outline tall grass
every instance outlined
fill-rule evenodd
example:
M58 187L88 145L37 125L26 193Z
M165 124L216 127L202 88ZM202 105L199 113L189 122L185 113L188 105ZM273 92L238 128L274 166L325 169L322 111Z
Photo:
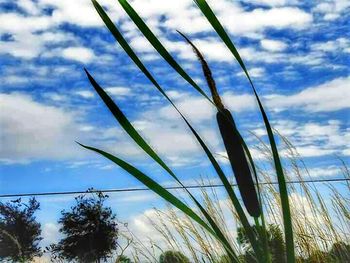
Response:
M286 160L286 179L292 181L301 181L301 184L288 184L288 189L290 193L290 204L295 240L297 262L316 262L320 263L341 262L350 258L350 252L342 251L342 255L336 255L331 258L326 256L325 252L330 251L334 245L343 242L350 245L350 198L348 194L350 186L346 181L337 183L342 187L336 187L329 183L316 183L304 182L311 177L306 166L291 143L285 137L280 136L283 143L284 156ZM194 262L228 263L228 261L221 261L225 253L217 240L208 235L204 229L193 223L188 216L182 215L169 205L166 209L161 210L154 208L154 214L146 219L162 239L163 247L150 251L147 247L143 247L142 254L150 253L156 258L159 253L166 249L180 251L190 256ZM223 199L219 196L223 193L220 188L212 187L201 187L199 191L205 207L218 225L219 224L230 241L238 255L244 253L244 247L236 241L237 234L234 230L241 226L238 216L231 202L227 199ZM279 199L278 191L273 183L270 169L265 163L264 167L257 167L261 181L267 182L262 189L262 198L266 215L266 225L272 224L279 227L283 224L281 203ZM273 166L270 148L261 140L256 146L258 153L265 158L270 159L269 164ZM338 169L344 178L349 179L350 173L344 162ZM141 256L139 242L134 242L132 254ZM197 183L203 186L211 183L211 179L203 178ZM237 219L230 223L230 218ZM327 194L322 193L327 189Z

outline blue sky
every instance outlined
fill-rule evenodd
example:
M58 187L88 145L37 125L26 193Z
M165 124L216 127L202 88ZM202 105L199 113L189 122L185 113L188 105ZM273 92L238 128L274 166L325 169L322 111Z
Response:
M79 147L74 141L103 148L128 160L160 182L171 184L170 179L135 146L113 119L91 87L83 71L84 66L116 101L125 113L155 149L167 160L183 180L190 183L201 175L211 177L212 171L199 147L175 112L124 53L101 22L90 1L23 0L13 1L0 0L0 78L1 82L0 105L1 128L0 155L0 194L33 192L85 190L90 187L99 189L132 187L141 185L124 172L107 161ZM340 176L338 157L348 162L350 154L350 88L349 60L350 54L349 1L287 1L281 0L227 1L221 0L209 2L236 44L267 109L275 129L289 138L307 164L313 178L331 178ZM200 67L190 48L175 31L180 30L193 40L208 60L226 106L230 108L242 133L252 148L255 142L250 132L265 136L257 106L248 83L237 64L191 1L136 0L130 2L178 61L204 90L208 92ZM223 152L216 125L214 109L173 71L138 32L116 1L105 0L101 2L127 39L162 86L191 121L215 153ZM141 193L138 198L125 195L113 198L113 205L120 217L127 219L140 213L151 206L160 204L154 195ZM46 224L53 224L59 213L73 198L42 198L42 209L39 219ZM260 155L253 150L254 157L263 162Z

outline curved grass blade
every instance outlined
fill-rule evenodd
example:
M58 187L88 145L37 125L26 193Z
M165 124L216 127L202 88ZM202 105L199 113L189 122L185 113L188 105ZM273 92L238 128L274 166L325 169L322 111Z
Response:
M245 74L248 79L258 103L261 112L268 136L273 155L274 162L278 181L280 195L282 207L285 235L286 245L287 263L295 263L295 254L292 223L290 210L288 196L288 192L283 171L282 166L278 152L272 129L267 116L253 83L247 70L245 65L233 43L223 27L205 0L194 0L197 5L214 29L226 45L240 65Z
M145 37L146 37L149 42L156 50L168 63L180 75L192 86L202 95L211 102L211 100L205 93L196 83L185 71L175 60L172 56L149 28L146 24L133 8L128 2L127 0L118 0L122 7Z
M169 102L180 115L192 132L203 149L214 168L223 184L239 216L241 222L246 231L248 237L254 249L258 256L260 249L254 232L252 229L239 201L230 184L224 173L209 149L199 135L187 120L178 109L176 106L163 90L158 83L147 69L140 60L136 54L126 41L120 32L96 0L92 0L93 3L98 13L111 33L124 50L133 61L151 82L158 90Z
M87 146L77 142L81 146L85 148L98 153L116 164L133 176L151 190L170 203L186 214L205 229L217 239L221 241L223 237L218 236L214 230L208 226L206 222L201 219L195 212L179 199L172 194L151 178L133 166L119 158L102 150L93 147ZM230 258L234 262L239 262L238 258L230 247L226 247L227 245L229 246L228 241L227 244L223 244L226 250L229 254Z
M87 75L90 82L96 91L110 111L123 128L134 141L154 160L176 180L185 190L201 211L210 224L226 246L229 246L229 243L221 231L204 208L203 207L183 184L178 178L175 174L157 154L142 137L136 130L120 109L109 96L100 86L90 74L86 69L84 69ZM232 255L233 251L230 251Z

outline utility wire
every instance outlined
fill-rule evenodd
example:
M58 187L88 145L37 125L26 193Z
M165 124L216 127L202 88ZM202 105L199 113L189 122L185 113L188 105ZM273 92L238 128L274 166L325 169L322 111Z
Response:
M0 194L0 198L20 197L35 196L43 196L66 195L81 194L88 193L92 193L101 192L105 193L124 192L151 191L147 188L120 188L118 189L107 189L99 190L95 189L88 191L75 191L53 192L31 193L7 194ZM350 178L337 178L333 179L327 179L305 180L297 180L285 182L288 184L315 183L328 182L335 182L350 181ZM207 188L214 188L223 187L223 184L207 184L203 185L194 185L184 186L188 189ZM170 186L168 187L164 187L165 189L170 190L184 189L184 187L178 186ZM278 184L278 182L262 182L258 185L273 185ZM231 184L231 186L237 186L237 184Z

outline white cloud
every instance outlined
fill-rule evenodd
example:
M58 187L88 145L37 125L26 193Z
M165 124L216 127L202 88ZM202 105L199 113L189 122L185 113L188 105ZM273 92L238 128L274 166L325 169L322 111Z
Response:
M60 102L66 101L67 99L66 95L61 94L54 92L50 92L45 94L44 93L44 97L49 99L53 101Z
M256 4L270 6L283 6L287 4L289 4L294 1L280 0L244 0L244 2L246 2Z
M343 52L348 53L348 51L350 47L350 42L348 39L341 37L339 38L337 38L337 39L324 42L317 42L312 44L310 48L313 50L321 51L326 52L331 52L333 53L338 52Z
M0 33L8 33L13 34L27 32L35 32L41 30L46 30L53 26L53 22L51 21L49 16L27 16L21 15L17 13L2 13L0 16Z
M31 15L38 15L40 12L40 10L37 4L31 0L18 0L17 2L17 6L21 8L22 10Z
M25 31L12 35L14 41L0 41L0 53L5 54L9 54L15 57L19 57L25 59L31 59L37 57L42 54L45 54L47 51L46 45L54 43L58 43L62 44L70 42L75 42L75 38L72 34L63 32L56 32L32 33Z
M264 76L266 72L264 68L260 67L253 67L255 68L250 68L249 70L249 74L251 77L258 78ZM236 74L239 76L241 76L245 78L246 76L244 72L240 72Z
M264 39L260 41L261 46L265 49L269 51L275 52L278 51L282 51L286 49L287 48L287 44L281 41L268 39Z
M92 92L87 90L81 90L74 92L77 96L78 95L83 98L88 99L92 98L96 95Z
M182 112L191 120L198 123L212 119L216 112L214 108L210 105L208 101L202 97L187 94L182 97L179 97L179 99L175 100L176 104L180 110ZM231 92L225 92L222 97L225 105L231 110L237 113L245 111L254 109L255 105L255 101L253 95L243 94L235 94ZM172 120L179 119L179 115L173 108L170 104L169 106L165 106L156 111L162 118Z
M187 131L185 126L176 111L170 106L163 106L159 108L159 104L156 109L152 109L141 114L133 123L157 150L175 165L188 165L187 156L191 156L192 165L199 164L201 154L201 150L196 143L192 135ZM335 120L331 120L327 123L282 121L277 122L273 126L284 135L291 139L295 144L300 155L304 157L313 157L337 154L344 155L348 149L344 144L344 140L350 140L350 136L349 132L343 129L340 122ZM265 96L264 101L270 110L292 110L296 108L310 113L310 107L315 111L332 111L347 108L348 104L342 103L344 91L333 91L337 96L332 97L327 90L327 96L318 90L323 89L330 89L331 86L343 88L348 85L342 82L347 79L340 78L321 85L322 86L308 88L306 98L303 92L287 96L283 95L283 101L276 105L276 101L281 95ZM198 128L205 141L209 143L210 147L216 152L222 151L213 120L215 119L215 109L203 98L184 93L180 94L172 90L171 94L176 104L184 115ZM232 111L234 115L244 112L258 110L254 96L247 94L235 94L231 92L225 92L222 97L225 105ZM323 106L324 104L330 106L321 108L314 104L314 101ZM323 100L332 100L332 102L326 102ZM338 108L330 107L333 104ZM254 153L257 157L259 153Z
M337 120L330 120L326 123L308 122L299 122L288 120L278 120L273 123L273 127L281 134L290 140L300 156L305 157L316 157L330 155L334 155L345 156L344 152L345 152L349 149L349 145L343 142L350 141L350 132L348 129L344 129L341 122ZM261 136L266 134L265 130L259 128L254 130L257 135ZM283 154L287 154L286 150Z
M45 8L50 7L54 9L51 17L50 18L54 23L58 24L69 23L84 27L91 27L102 26L103 24L99 16L92 5L91 1L80 0L70 1L48 0L39 0L37 6L41 10ZM117 5L112 1L107 0L103 0L98 2L109 9L109 14L115 15Z
M206 59L211 60L223 62L232 62L233 58L229 51L222 42L218 41L217 39L213 39L209 38L210 39L201 39L193 40L194 43L198 48L204 55ZM190 46L184 41L178 42L174 41L170 41L166 40L168 41L163 41L164 45L172 52L177 52L180 57L184 59L197 60L197 59L192 50Z
M314 12L320 13L324 15L323 17L325 21L330 20L334 20L340 17L342 13L347 11L346 10L350 7L350 2L347 0L332 0L328 1L322 1L316 5L313 9Z
M1 42L3 52L19 57L30 59L52 51L45 46L45 41L57 39L56 37L45 36L41 34L35 35L39 32L55 31L61 24L68 23L83 27L102 27L103 23L89 1L81 0L74 1L40 0L35 6L24 0L17 4L30 12L27 16L20 15L16 13L5 13L0 16L0 29L0 33L8 33L14 36L15 41L9 42ZM255 37L262 31L268 28L284 29L289 28L298 29L307 27L312 20L312 16L304 11L295 7L276 7L264 9L255 9L246 12L239 3L221 0L210 3L218 16L228 30L232 33ZM181 0L171 4L158 0L140 0L130 2L142 16L154 31L158 34L162 32L161 28L173 31L178 30L188 33L208 32L212 30L209 24L190 0ZM131 39L131 45L138 50L151 52L152 48L137 32L135 28L129 20L125 20L125 13L118 4L105 0L100 3L108 9L108 14L121 25ZM215 59L221 61L232 61L232 57L228 55L228 51L221 46L219 50L215 49L222 44L211 41L207 41L200 44L207 53L209 59ZM68 59L72 59L82 62L90 62L94 55L91 50L84 49L80 46L61 50L60 55ZM184 57L188 57L189 51L178 43L174 43L173 49L179 49L178 52ZM48 6L54 9L51 15L41 15L42 10ZM273 6L282 4L275 0Z
M57 159L74 158L80 155L81 152L74 142L78 137L77 116L72 112L65 111L61 108L51 106L35 101L30 96L14 93L9 94L0 94L1 107L0 116L1 136L0 158L10 160L13 162L22 162L25 160L50 159Z
M132 90L130 88L124 87L109 87L104 90L112 96L128 96L132 94Z
M313 19L312 15L298 8L294 7L276 7L268 9L255 9L249 12L245 12L241 10L235 14L236 9L232 9L232 5L227 4L227 7L223 6L221 17L221 19L226 27L230 32L235 34L242 33L266 30L267 28L284 29L288 28L297 29L295 30L305 28L310 25Z
M9 163L14 161L21 162L33 159L58 159L81 156L82 151L73 142L81 136L90 136L92 129L95 136L89 138L103 148L108 145L107 149L124 157L141 158L145 156L139 148L122 132L121 128L105 129L97 134L91 125L79 124L74 113L66 111L61 108L49 106L35 101L31 98L22 94L2 94L2 107L1 124L4 138L0 158ZM157 107L140 113L133 122L137 128L160 154L166 157L175 165L188 165L187 159L191 159L192 164L200 164L201 151L193 137L188 131L177 113L169 105ZM279 111L292 110L296 108L307 112L332 111L349 108L346 95L349 78L339 78L321 85L287 96L277 94L263 97L268 109ZM279 123L273 126L285 135L295 139L299 152L304 156L316 156L327 155L336 153L341 154L346 153L347 149L344 145L344 140L349 137L348 132L342 130L339 123L330 121L329 124L305 123ZM201 97L172 91L171 94L179 108L199 129L205 141L217 152L223 151L219 148L220 142L217 137L217 133L211 123L215 118L215 109ZM256 110L256 103L254 97L250 94L237 94L230 92L225 92L222 97L225 104L234 114ZM76 93L89 99L94 94L90 91L81 90ZM114 91L125 94L130 92L119 87ZM85 131L82 127L88 127Z
M65 42L72 40L73 34L63 33L50 33L58 31L59 26L65 23L70 23L79 26L102 26L103 23L97 13L94 9L90 1L81 0L73 1L40 0L36 2L21 0L16 3L19 7L27 12L27 15L12 12L0 14L0 34L9 34L13 39L13 41L0 41L0 52L11 54L12 56L19 57L26 59L32 59L44 53L50 53L51 49L45 44L52 43ZM59 55L69 59L73 59L84 62L90 60L92 55L91 51L81 49L75 51L68 49ZM101 1L104 5L110 7L110 14L115 14L116 6L109 1ZM42 11L48 7L53 8L52 15L44 15ZM81 53L78 57L74 54L77 52Z
M341 170L339 167L333 166L329 166L327 167L321 167L308 169L310 176L313 177L317 178L324 177L333 177L333 176L341 174Z
M225 27L233 34L244 34L248 36L250 33L262 31L268 28L284 29L288 28L299 29L307 27L312 22L312 15L311 15L300 9L295 7L276 7L265 9L258 8L251 11L245 11L239 3L240 2L226 1L211 1L210 4ZM205 32L211 30L211 29L208 23L200 14L196 8L184 2L180 7L182 9L174 8L171 10L164 10L164 14L168 18L164 24L173 30L177 29L185 33L191 33ZM143 15L143 10L139 7L138 11ZM178 12L183 15L178 16ZM137 6L136 1L135 6L136 8Z
M95 57L95 55L93 51L91 49L83 47L69 47L62 50L62 57L66 58L67 59L75 60L83 63L87 63L92 61Z
M348 99L350 96L350 89L348 88L350 84L350 80L349 76L344 78L339 78L335 79L314 87L307 88L295 94L291 95L283 95L275 94L266 96L267 100L266 104L270 107L268 108L278 111L283 110L300 109L309 112L329 112L344 109L350 108L350 104Z
M59 226L57 223L53 223L49 222L51 223L45 223L42 227L42 232L43 242L41 242L45 244L40 244L43 246L58 242L61 236L61 235L59 232Z

